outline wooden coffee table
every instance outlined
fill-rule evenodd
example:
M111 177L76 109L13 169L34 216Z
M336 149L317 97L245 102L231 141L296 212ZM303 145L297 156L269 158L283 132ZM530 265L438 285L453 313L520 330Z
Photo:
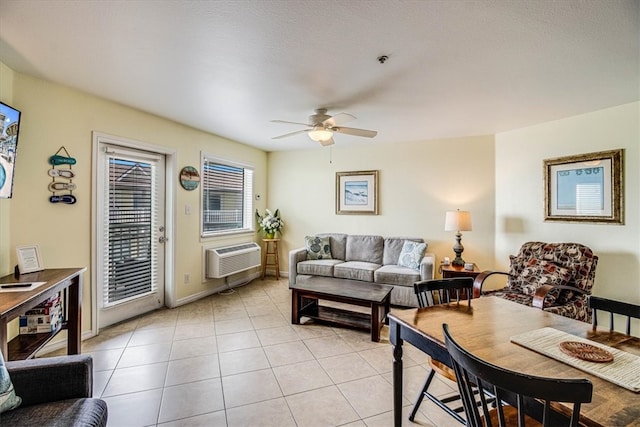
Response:
M334 280L330 278L312 277L304 282L289 286L292 291L292 324L299 324L301 316L329 323L371 331L371 340L377 342L380 338L380 330L383 324L387 322L387 315L390 310L390 297L393 286L350 280ZM372 308L370 314L339 308L321 305L318 300L325 300Z

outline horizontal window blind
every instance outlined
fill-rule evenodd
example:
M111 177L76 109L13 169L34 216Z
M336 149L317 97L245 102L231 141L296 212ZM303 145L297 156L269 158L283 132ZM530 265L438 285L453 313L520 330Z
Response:
M201 189L202 201L202 221L201 226L203 236L226 232L251 230L253 206L252 200L253 188L253 168L220 160L209 156L203 156Z

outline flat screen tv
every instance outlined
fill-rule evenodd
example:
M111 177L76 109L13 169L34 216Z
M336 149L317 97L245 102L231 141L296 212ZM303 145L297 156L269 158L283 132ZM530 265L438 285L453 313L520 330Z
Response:
M0 198L11 198L13 190L13 182L18 140L21 112L13 108L6 104L0 102Z

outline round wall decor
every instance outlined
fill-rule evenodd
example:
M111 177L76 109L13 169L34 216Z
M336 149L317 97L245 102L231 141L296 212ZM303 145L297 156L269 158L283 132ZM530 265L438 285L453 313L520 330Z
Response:
M182 187L186 190L190 191L194 190L198 187L200 180L200 176L196 168L192 166L187 166L181 169L180 176L180 182Z

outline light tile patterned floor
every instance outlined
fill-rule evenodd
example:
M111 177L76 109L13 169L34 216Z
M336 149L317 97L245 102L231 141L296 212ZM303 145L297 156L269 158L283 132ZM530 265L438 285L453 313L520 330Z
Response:
M120 427L131 426L300 426L392 426L392 353L389 343L372 343L368 333L316 324L290 325L290 294L287 279L266 278L238 288L232 295L215 295L175 309L160 310L101 331L100 335L83 343L83 352L94 357L94 395L108 402L110 426ZM428 371L425 355L409 345L404 345L404 425L455 426L459 424L428 401L424 402L414 424L406 418ZM456 385L437 379L432 386L436 394L445 395L453 392Z

